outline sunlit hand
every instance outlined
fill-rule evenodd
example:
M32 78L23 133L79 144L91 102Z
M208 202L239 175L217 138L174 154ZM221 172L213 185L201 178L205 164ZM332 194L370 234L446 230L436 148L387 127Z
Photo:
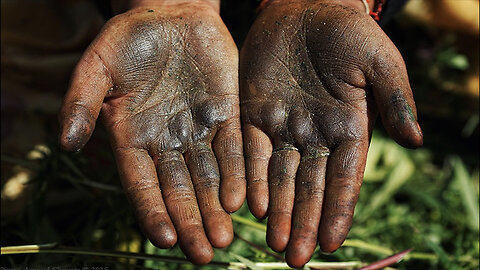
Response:
M255 216L261 218L268 216L267 242L271 248L279 252L286 250L286 260L290 266L299 267L309 261L318 241L323 251L332 252L341 246L349 231L362 181L372 127L378 111L388 133L400 144L409 147L419 147L422 143L422 134L416 119L416 110L404 63L397 49L377 24L364 11L348 5L352 1L324 0L294 0L290 1L274 0L261 13L250 30L241 52L240 79L240 95L244 134L247 178L247 195L249 207Z
M83 147L91 135L98 115L102 111L102 119L108 131L124 189L135 210L139 222L146 235L156 246L164 248L173 246L177 241L184 252L193 263L202 264L209 262L213 256L213 247L224 247L230 244L233 238L232 222L228 214L240 208L245 198L244 164L239 112L238 89L238 53L234 42L220 18L217 8L204 1L177 1L173 4L156 0L155 4L139 5L133 9L110 20L82 57L73 75L71 86L65 98L60 117L62 126L61 145L68 150L77 150Z

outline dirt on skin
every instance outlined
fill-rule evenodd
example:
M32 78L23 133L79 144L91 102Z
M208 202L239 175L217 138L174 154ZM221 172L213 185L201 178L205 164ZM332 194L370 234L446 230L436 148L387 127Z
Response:
M416 110L403 59L394 45L371 17L356 7L341 5L336 1L297 1L271 1L252 26L241 51L240 78L240 95L244 136L248 190L247 198L252 213L259 218L268 215L267 242L272 249L280 252L286 250L286 259L291 267L300 267L309 261L318 241L323 251L331 252L339 248L349 232L362 181L373 123L379 113L388 132L398 143L408 147L419 147L422 143L422 134L416 119Z

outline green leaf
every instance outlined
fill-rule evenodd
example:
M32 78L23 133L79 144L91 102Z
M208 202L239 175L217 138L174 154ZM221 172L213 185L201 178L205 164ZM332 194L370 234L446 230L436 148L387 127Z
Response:
M385 152L384 148L385 144L385 140L379 139L378 137L374 137L368 151L367 161L365 170L364 175L364 181L371 182L383 180L387 172L383 166L379 166L379 162Z
M426 238L426 244L437 254L440 261L442 265L443 265L447 268L445 269L451 269L452 262L445 251L441 246Z
M479 200L478 195L472 181L470 181L471 177L461 159L456 156L453 160L453 174L454 180L458 185L459 190L461 194L462 201L466 209L468 215L469 221L471 228L477 231L479 230Z
M447 62L449 67L461 70L465 70L468 69L469 65L468 60L466 57L467 56L461 55L460 54L454 56Z
M413 163L408 156L404 155L400 155L396 158L399 160L398 164L394 167L386 181L378 192L375 193L372 198L369 205L364 208L364 212L358 216L359 222L366 220L369 216L386 203L411 177L415 171L415 167Z

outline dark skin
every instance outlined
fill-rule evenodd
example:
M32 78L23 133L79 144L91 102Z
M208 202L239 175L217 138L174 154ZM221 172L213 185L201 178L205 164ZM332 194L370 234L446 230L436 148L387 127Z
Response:
M239 209L246 195L239 114L236 47L218 15L218 1L166 1L133 1L131 10L110 20L97 38L85 53L76 69L61 112L62 133L60 138L63 149L77 151L88 141L100 113L109 133L125 191L135 210L140 224L148 238L159 248L172 247L177 242L192 263L201 264L209 262L213 256L212 247L226 247L233 239L232 223L227 213ZM416 119L416 110L402 58L391 42L371 18L364 14L361 2L356 0L283 1L277 0L265 8L253 26L242 50L241 77L241 93L248 185L248 203L253 214L260 218L269 216L267 242L276 251L286 251L286 259L291 266L300 267L309 260L318 242L324 251L331 252L338 248L348 234L361 184L372 126L379 112L389 134L401 144L408 147L416 147L422 144L422 135Z
M96 120L100 113L108 132L124 189L136 213L137 218L144 232L153 244L161 248L171 247L178 242L185 255L195 264L206 264L213 258L213 247L221 248L230 244L233 239L232 222L228 214L239 209L244 201L246 190L238 92L238 51L218 13L218 1L137 1L132 3L132 9L111 19L83 55L72 77L71 85L63 104L60 117L62 132L60 138L62 148L75 152L83 147L93 132Z
M277 0L269 3L257 18L248 35L241 52L240 77L240 91L247 178L247 198L251 212L258 218L269 217L267 228L267 243L274 250L279 252L286 251L286 262L293 267L300 267L309 261L318 242L323 251L332 252L341 246L349 231L362 181L373 123L379 113L388 134L403 146L414 148L422 145L422 134L416 119L416 110L403 59L397 49L373 19L367 15L361 1L317 0L297 0L287 1Z

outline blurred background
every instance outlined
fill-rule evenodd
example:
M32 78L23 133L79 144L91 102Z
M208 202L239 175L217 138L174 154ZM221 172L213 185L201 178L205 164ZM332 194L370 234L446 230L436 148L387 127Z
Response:
M58 130L57 113L68 84L70 73L84 50L99 31L113 8L86 0L1 0L1 246L56 243L66 250L76 248L78 254L53 254L1 255L1 267L84 267L108 267L112 269L196 269L192 265L182 262L183 256L178 247L168 250L155 249L141 233L121 189L108 141L103 127L99 123L91 140L82 152L73 154L61 152L57 144ZM347 269L375 261L408 248L414 249L406 259L392 267L396 269L479 269L479 0L410 0L399 14L384 28L404 56L418 109L419 121L424 132L424 147L417 150L407 150L395 144L386 134L379 123L375 129L369 154L362 192L356 209L353 227L343 247L331 255L315 252L310 269L324 269L322 262L340 263L337 269ZM216 250L215 265L206 266L201 269L234 268L233 262L240 262L253 269L262 269L259 262L277 270L283 259L265 246L265 222L252 217L245 206L233 215L236 238L229 248ZM222 14L239 47L255 15L257 1L222 1ZM129 259L100 256L99 251L162 255L155 260L145 260L136 255ZM97 255L81 255L89 252Z

